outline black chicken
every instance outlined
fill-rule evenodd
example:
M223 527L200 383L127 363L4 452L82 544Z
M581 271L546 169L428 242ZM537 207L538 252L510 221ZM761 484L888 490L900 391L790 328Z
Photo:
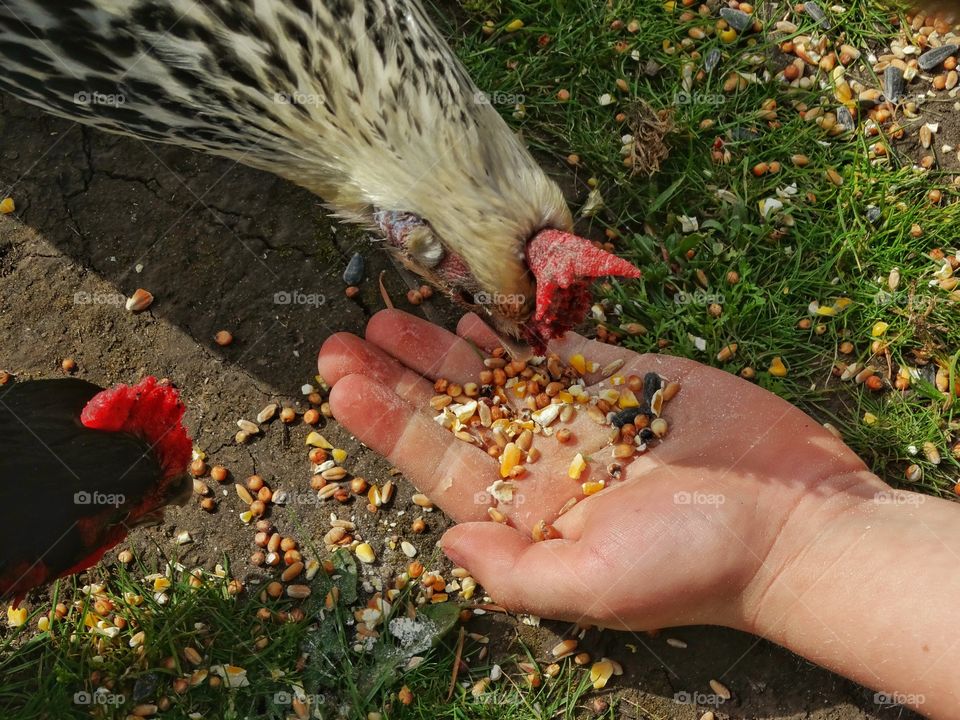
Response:
M92 566L137 525L161 519L164 506L187 496L191 486L186 473L193 445L180 421L185 410L174 387L150 377L135 386L120 385L106 391L79 378L14 382L0 388L0 479L5 507L0 522L0 598L17 602L33 587Z

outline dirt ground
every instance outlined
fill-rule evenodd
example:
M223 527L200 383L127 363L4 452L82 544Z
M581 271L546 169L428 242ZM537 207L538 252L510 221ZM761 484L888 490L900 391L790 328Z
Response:
M409 283L367 237L326 217L316 197L284 181L220 159L103 134L47 116L11 98L0 98L0 185L17 200L17 220L0 221L0 367L24 378L59 377L61 358L74 357L82 377L102 385L135 381L146 374L169 377L179 385L189 408L186 420L197 444L239 479L258 472L275 488L306 491L310 470L303 447L304 427L275 425L247 447L233 444L237 418L251 418L270 401L305 406L299 388L315 376L315 354L328 334L342 330L361 332L370 314L383 306L375 278L382 269L393 298L402 300ZM591 632L585 649L620 659L627 671L611 687L620 698L618 718L696 718L714 708L718 718L842 720L917 717L903 710L878 708L873 694L764 641L728 630L697 627L646 635ZM241 504L227 485L216 489L222 501L216 514L205 514L194 502L169 510L164 526L138 530L127 545L156 562L159 554L178 555L183 564L211 566L229 557L234 573L253 586L266 575L248 564L253 533L236 518ZM412 518L411 487L402 481L393 509L374 520L361 506L289 506L273 511L277 526L295 529L302 542L327 532L329 511L359 519L367 537L384 538ZM321 432L349 453L352 472L382 483L388 476L389 466L331 422ZM519 635L540 649L568 628L547 622L537 630L505 618L484 619L477 631L492 630L505 648ZM342 271L354 250L365 254L368 275L356 300L345 299ZM147 287L157 298L150 311L134 316L108 299ZM705 701L713 677L731 688L735 697L718 708L676 702L677 692ZM415 541L423 557L437 556L433 542L448 522L436 511L428 516L430 532ZM457 312L437 298L423 311L449 326ZM315 295L316 304L277 304L277 293ZM368 572L387 574L406 560L396 551ZM231 347L219 348L212 339L219 329L229 329L237 339ZM195 542L178 548L173 540L180 530L190 530ZM686 650L667 645L668 636L688 642Z

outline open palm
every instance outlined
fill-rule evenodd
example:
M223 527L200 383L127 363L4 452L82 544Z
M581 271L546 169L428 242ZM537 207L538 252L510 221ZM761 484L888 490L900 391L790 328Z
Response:
M606 465L614 459L607 441L608 430L581 413L567 425L573 437L563 445L552 437L537 436L534 445L543 455L519 481L516 502L498 506L510 519L510 526L488 521L486 488L499 477L498 463L481 449L459 440L435 422L429 403L436 377L460 383L475 381L484 366L476 347L496 347L498 338L473 314L463 317L456 335L399 311L383 311L370 320L364 340L344 333L330 337L320 352L319 371L332 386L331 403L335 416L364 443L390 458L414 484L460 524L444 535L443 548L455 561L468 567L495 600L513 609L611 627L638 629L707 622L741 625L752 595L760 595L776 576L780 561L774 549L783 533L816 532L812 517L844 509L830 507L831 498L855 485L863 496L886 488L845 445L809 417L772 394L727 373L682 358L638 354L570 334L549 348L564 358L580 353L603 366L616 359L624 359L623 375L655 372L683 387L663 412L671 428L664 440L629 464L621 477L599 493L582 499L581 481L606 475ZM529 529L541 519L554 524L563 538L533 544ZM579 452L592 459L582 478L573 481L566 473L572 457ZM571 510L556 517L571 497L581 498Z

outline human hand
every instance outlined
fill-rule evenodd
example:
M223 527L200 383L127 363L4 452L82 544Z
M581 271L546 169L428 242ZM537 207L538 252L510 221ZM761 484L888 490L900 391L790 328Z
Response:
M370 319L365 340L343 333L328 338L319 355L319 372L333 387L330 400L334 415L364 443L390 459L420 489L459 524L444 535L443 548L454 561L468 568L494 599L509 608L548 617L634 630L708 622L750 629L768 588L783 569L834 517L886 488L840 440L799 410L761 388L726 373L689 360L662 355L642 355L570 334L549 348L565 359L579 352L602 367L617 358L625 360L621 375L655 372L683 387L663 412L671 427L666 439L628 465L620 478L598 494L583 499L580 483L592 474L601 475L612 456L606 430L581 413L568 425L574 435L566 445L538 434L534 443L543 455L517 483L523 502L500 506L514 527L488 521L486 488L499 476L496 460L437 425L429 403L436 377L459 383L475 381L485 366L472 344L489 349L499 344L495 335L474 314L463 317L458 328L459 337L400 311L383 311ZM542 519L556 526L563 538L533 543L529 529ZM568 479L567 468L577 451L591 457L590 468L581 480ZM582 498L570 511L556 517L570 497Z

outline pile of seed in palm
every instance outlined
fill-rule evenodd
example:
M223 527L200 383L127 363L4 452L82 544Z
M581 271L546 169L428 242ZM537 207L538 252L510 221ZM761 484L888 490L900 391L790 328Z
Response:
M680 384L666 381L653 371L642 376L619 374L625 362L620 358L603 367L576 353L565 362L555 353L523 360L510 360L505 349L499 346L485 359L478 381L459 385L442 378L436 380L430 406L439 412L435 420L461 440L480 447L500 462L499 477L487 490L493 504L487 510L492 521L507 522L507 517L497 506L510 504L527 473L527 466L538 462L544 451L539 447L545 437L557 440L546 452L569 454L568 478L579 481L590 461L576 450L570 425L581 412L606 430L614 459L600 472L590 472L590 479L580 484L583 498L599 492L620 478L628 463L667 435L668 423L661 415L665 404L680 391ZM542 520L532 531L535 541L557 537L555 529ZM580 498L572 497L560 512L570 509ZM589 384L590 377L600 381Z

